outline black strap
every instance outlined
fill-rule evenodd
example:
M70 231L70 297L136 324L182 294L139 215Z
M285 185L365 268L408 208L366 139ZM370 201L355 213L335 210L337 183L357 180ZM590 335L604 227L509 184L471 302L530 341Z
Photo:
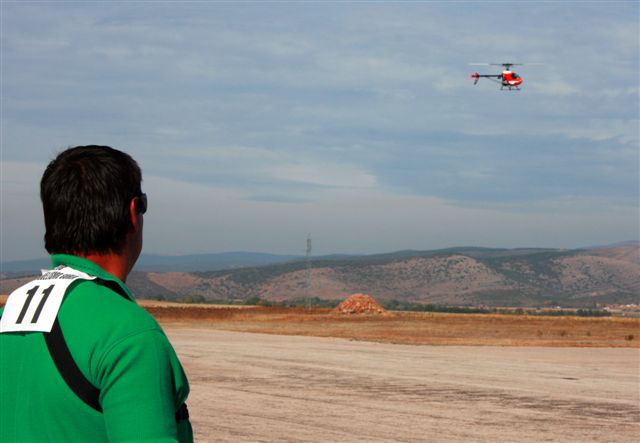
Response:
M63 335L57 316L51 331L44 334L47 347L54 363L60 374L68 386L82 401L95 410L99 412L103 412L99 399L101 391L92 384L84 375L73 358ZM94 282L100 285L107 287L126 299L129 299L126 293L117 282L113 281L96 278Z
M56 317L51 332L43 334L50 354L61 376L72 391L86 404L98 412L102 412L102 408L99 401L100 390L91 384L80 370L72 356L62 333L57 317Z
M53 361L60 374L70 389L84 402L89 406L98 412L102 412L102 408L99 401L100 390L93 386L80 370L72 356L62 333L57 316L56 316L51 331L43 334L45 339L46 344Z
M86 404L95 410L101 413L103 412L99 399L101 391L92 384L84 375L79 368L70 352L56 316L51 332L43 334L50 354L60 374L70 389ZM94 282L103 286L107 287L129 301L129 297L119 284L114 281L96 278ZM188 420L189 416L187 407L185 402L175 414L176 421Z
M116 281L97 278L92 281L111 290L127 300L130 300L127 294L120 284L119 285Z
M186 403L183 403L179 410L177 411L175 415L176 421L177 422L184 420L188 420L189 418L189 414L188 409Z

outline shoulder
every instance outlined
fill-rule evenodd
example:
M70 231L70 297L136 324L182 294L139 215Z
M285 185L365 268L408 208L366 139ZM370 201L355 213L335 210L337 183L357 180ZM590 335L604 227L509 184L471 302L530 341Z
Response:
M79 336L85 338L80 341L101 341L105 346L107 341L111 342L147 331L162 331L159 325L154 318L134 301L124 297L110 288L92 281L81 281L68 292L59 313L59 319L61 327L66 337Z
M60 326L66 342L75 360L83 372L96 386L100 386L103 362L108 354L112 353L113 349L119 349L123 346L134 349L149 348L163 349L165 353L171 353L172 349L161 327L154 318L134 301L121 295L110 288L91 281L83 281L69 289L58 315Z

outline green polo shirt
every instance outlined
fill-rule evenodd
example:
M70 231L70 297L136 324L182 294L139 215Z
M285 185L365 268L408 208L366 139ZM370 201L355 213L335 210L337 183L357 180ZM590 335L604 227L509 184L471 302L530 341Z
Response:
M123 289L127 299L108 288L88 280L77 280L68 289L58 315L60 326L72 356L82 373L100 392L101 413L91 408L76 396L61 377L50 355L42 332L9 332L0 334L0 441L4 442L189 442L194 440L188 419L176 423L175 413L185 403L189 390L187 378L173 348L156 320L137 304L125 284L90 261L71 255L53 255L52 266L64 265L102 279L114 281Z

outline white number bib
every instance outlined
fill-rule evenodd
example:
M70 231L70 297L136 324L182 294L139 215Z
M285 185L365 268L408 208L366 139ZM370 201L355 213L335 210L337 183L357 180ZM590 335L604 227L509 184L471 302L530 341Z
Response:
M68 287L77 279L92 280L97 278L68 267L61 267L51 270L43 270L41 277L22 286L11 293L6 303L4 311L0 320L0 333L6 332L33 331L50 332L52 328Z

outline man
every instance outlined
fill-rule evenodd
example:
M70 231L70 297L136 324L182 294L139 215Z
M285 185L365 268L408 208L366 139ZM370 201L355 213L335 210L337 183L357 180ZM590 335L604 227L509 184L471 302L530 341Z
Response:
M141 190L141 172L136 162L127 154L107 146L80 146L63 151L47 166L41 181L41 193L45 222L45 248L51 255L53 270L13 292L0 315L0 442L68 441L77 442L175 442L194 441L185 402L189 391L187 378L173 349L157 322L136 303L124 283L142 250L144 213L147 205L146 196Z

